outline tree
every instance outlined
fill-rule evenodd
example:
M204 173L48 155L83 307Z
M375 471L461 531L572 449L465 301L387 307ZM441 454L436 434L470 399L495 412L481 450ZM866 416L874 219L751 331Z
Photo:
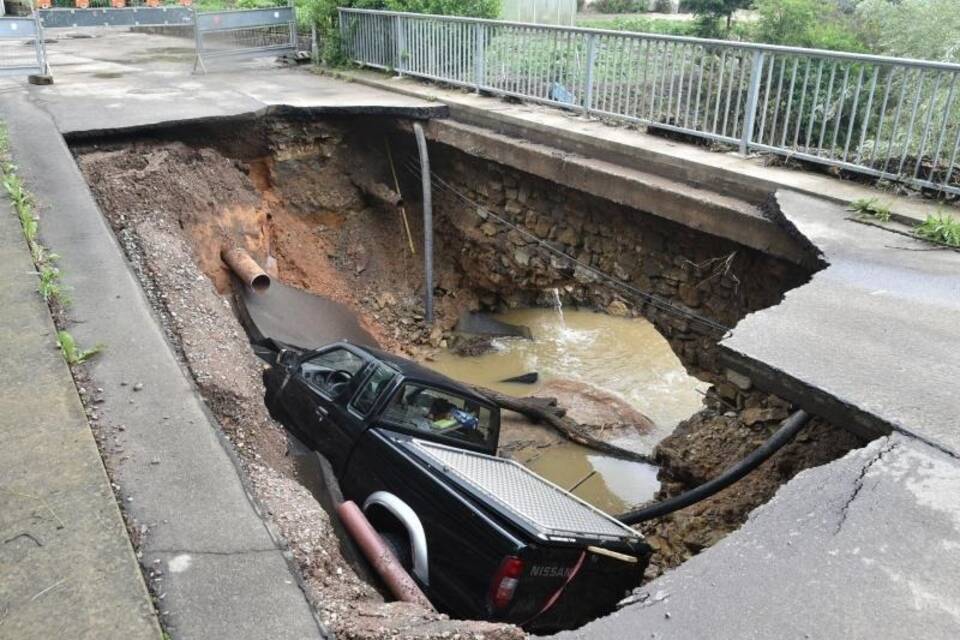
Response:
M729 32L732 25L733 14L738 10L752 7L753 0L688 0L686 4L698 17L698 31L700 35L709 36L717 35L716 25L719 20L725 19L725 32Z

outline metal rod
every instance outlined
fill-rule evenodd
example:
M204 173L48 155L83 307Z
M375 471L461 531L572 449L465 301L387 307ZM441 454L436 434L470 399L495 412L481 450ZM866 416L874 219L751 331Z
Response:
M413 126L417 143L420 161L422 189L424 236L424 259L425 281L424 310L425 321L428 326L433 325L433 222L431 174L427 144L424 132L420 123L414 123Z
M753 131L755 124L757 108L764 58L764 53L761 51L755 51L753 57L750 82L745 110L745 122L741 139L740 148L741 155L746 155L753 136Z

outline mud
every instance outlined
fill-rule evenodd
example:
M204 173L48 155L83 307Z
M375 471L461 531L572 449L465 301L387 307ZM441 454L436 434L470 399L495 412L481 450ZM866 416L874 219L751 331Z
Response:
M755 393L730 392L713 363L714 344L679 321L632 306L596 282L582 280L525 251L510 234L483 226L439 197L437 209L439 240L436 255L436 323L431 327L422 318L422 253L414 187L400 175L416 253L411 252L399 212L367 200L356 184L356 166L361 166L390 184L383 147L397 133L390 123L294 120L261 122L253 145L226 130L205 137L181 133L182 139L122 140L76 147L78 162L174 344L239 455L259 501L285 537L303 573L308 596L327 625L342 638L523 637L516 627L450 620L407 605L389 604L355 574L340 552L327 515L301 483L287 453L286 433L265 414L260 367L229 305L229 279L218 255L224 245L242 246L259 260L275 256L281 281L328 296L356 311L362 324L386 349L424 360L446 347L457 319L464 310L493 309L540 301L545 287L558 287L567 301L621 315L648 315L687 367L713 383L705 409L681 425L654 449L661 467L659 497L669 497L711 478L760 444L791 409L783 401ZM484 204L546 234L605 269L732 324L750 310L771 304L806 276L724 242L711 246L691 231L662 228L649 216L634 225L632 213L616 210L618 223L634 230L614 238L602 222L610 217L604 204L566 194L547 184L485 165L470 194ZM643 526L656 552L648 577L674 566L733 531L797 471L832 460L858 444L847 433L818 421L750 477L707 501ZM525 439L551 447L557 440L543 440L543 428L518 424L513 429L505 419L505 450ZM467 180L479 163L454 154L450 164ZM556 220L577 220L577 206L590 214L569 229ZM595 412L605 399L585 394ZM628 416L612 414L611 433ZM505 258L498 242L517 244ZM779 292L772 289L781 276L784 282ZM629 260L643 252L642 265Z

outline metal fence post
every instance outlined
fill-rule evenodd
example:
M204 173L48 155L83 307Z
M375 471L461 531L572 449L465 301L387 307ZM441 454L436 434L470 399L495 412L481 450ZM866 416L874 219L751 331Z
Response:
M46 58L45 46L43 30L43 26L40 17L39 11L34 8L33 15L35 26L35 35L34 39L36 59L39 67L41 75L49 75L49 69Z
M474 26L475 35L474 67L476 92L480 94L485 78L485 47L486 31L485 24L481 22L477 22Z
M592 106L593 96L593 87L594 71L596 59L596 45L597 35L592 33L588 35L586 63L585 70L585 81L583 93L584 97L582 106L584 115L589 115Z
M294 59L295 61L299 50L299 38L296 14L296 9L294 4L294 0L289 0L288 4L292 11L292 19L290 25L290 32L291 46L294 52Z
M750 81L746 101L743 127L739 149L741 155L746 155L752 141L753 131L755 126L763 65L765 56L763 50L755 50L753 54Z
M398 75L402 75L402 69L403 55L405 50L403 32L403 28L401 16L395 14L394 19L394 62L393 66Z
M196 6L192 6L192 10L195 38L195 44L196 58L193 71L196 74L198 67L206 74L206 68L203 59L203 43L198 16L198 12Z

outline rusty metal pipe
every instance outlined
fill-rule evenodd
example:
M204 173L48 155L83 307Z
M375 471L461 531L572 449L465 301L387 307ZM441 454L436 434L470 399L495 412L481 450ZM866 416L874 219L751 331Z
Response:
M352 538L356 541L364 555L384 582L390 591L398 600L418 604L434 611L433 606L412 578L401 565L358 506L353 501L345 501L337 507L338 514Z
M249 254L245 249L238 247L227 249L222 249L221 258L242 282L258 293L263 293L268 289L271 283L270 277L264 270Z

